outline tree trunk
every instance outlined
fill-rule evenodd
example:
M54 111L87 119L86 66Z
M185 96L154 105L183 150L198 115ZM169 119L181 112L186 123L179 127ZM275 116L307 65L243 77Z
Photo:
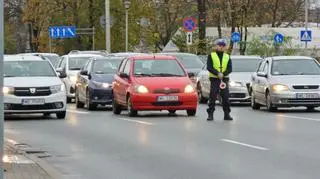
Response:
M198 10L199 14L198 18L199 28L199 53L202 54L206 54L207 49L206 46L206 4L205 6L206 2L205 0L198 0Z
M272 15L273 13L272 18L272 27L275 27L276 25L277 17L277 13L279 6L278 8L280 0L275 0L275 4L273 6L273 10Z
M77 28L79 28L79 20L78 9L77 0L73 0L72 3L73 1L73 11L74 23ZM77 50L82 50L81 37L82 36L77 36Z
M90 28L93 28L94 26L94 9L93 4L94 4L93 0L89 0L89 24ZM93 44L93 40L94 36L90 36L88 45L88 49L92 49Z

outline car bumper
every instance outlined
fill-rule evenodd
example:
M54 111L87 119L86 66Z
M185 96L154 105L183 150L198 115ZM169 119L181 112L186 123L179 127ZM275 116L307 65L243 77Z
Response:
M230 102L240 102L247 103L251 101L251 97L248 92L248 89L245 87L229 87L229 95L230 93L229 98Z
M89 89L90 97L90 103L97 104L106 105L110 105L112 104L112 100L113 96L112 89Z
M65 92L62 92L54 94L47 96L43 96L29 97L31 96L24 97L9 95L4 96L4 112L5 114L26 113L24 114L31 113L37 113L52 112L52 113L56 112L65 111L66 109L66 96ZM25 99L40 99L38 98L44 99L45 103L44 104L36 105L22 105L22 100Z
M134 110L189 110L196 109L197 107L197 93L188 94L182 93L178 93L180 94L171 94L167 96L178 96L179 101L169 101L161 102L157 101L157 97L160 96L166 96L168 95L158 94L131 94L131 99L132 105Z
M290 92L278 94L272 94L271 96L272 104L278 107L290 107L309 106L320 106L320 91L316 91L314 92L305 92L307 93L318 94L318 97L316 98L297 98L297 96L298 92ZM299 93L301 93L300 91Z

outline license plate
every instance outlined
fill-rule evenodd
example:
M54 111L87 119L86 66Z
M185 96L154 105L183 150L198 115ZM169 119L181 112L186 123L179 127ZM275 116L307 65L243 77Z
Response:
M157 99L157 101L178 101L178 96L158 96Z
M42 105L46 102L45 101L44 99L22 99L22 105Z
M318 93L298 93L297 96L297 98L302 99L317 98L319 98L320 97Z

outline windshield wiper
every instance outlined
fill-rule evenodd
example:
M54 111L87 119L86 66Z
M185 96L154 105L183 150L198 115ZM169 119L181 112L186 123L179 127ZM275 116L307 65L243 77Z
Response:
M151 75L156 76L162 76L166 77L164 76L175 77L183 77L183 75L174 74L166 73L158 73L156 74L154 73Z
M81 70L81 68L73 67L72 69L72 67L68 69L73 70Z
M17 76L8 75L4 75L4 77L15 77Z
M141 73L137 73L139 74L134 74L134 76L149 76L147 77L153 76L151 74Z

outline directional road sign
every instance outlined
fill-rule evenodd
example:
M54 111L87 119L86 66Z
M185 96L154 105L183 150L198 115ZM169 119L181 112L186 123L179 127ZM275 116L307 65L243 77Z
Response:
M184 19L183 26L185 30L185 31L189 32L193 32L196 28L196 21L195 19L191 17L188 17Z
M235 43L239 42L241 37L240 33L238 32L233 32L231 36L231 40Z
M312 31L310 30L304 31L306 30L302 30L301 32L300 30L300 40L305 42L309 42L312 41Z
M74 26L52 26L50 27L49 28L49 35L51 39L68 38L75 38L76 36L76 27Z
M187 45L192 45L192 40L193 36L192 38L193 34L192 32L187 32L187 37L186 42L187 40Z
M282 34L278 33L276 35L275 33L274 39L275 43L278 43L279 44L283 42L284 40L284 36Z

